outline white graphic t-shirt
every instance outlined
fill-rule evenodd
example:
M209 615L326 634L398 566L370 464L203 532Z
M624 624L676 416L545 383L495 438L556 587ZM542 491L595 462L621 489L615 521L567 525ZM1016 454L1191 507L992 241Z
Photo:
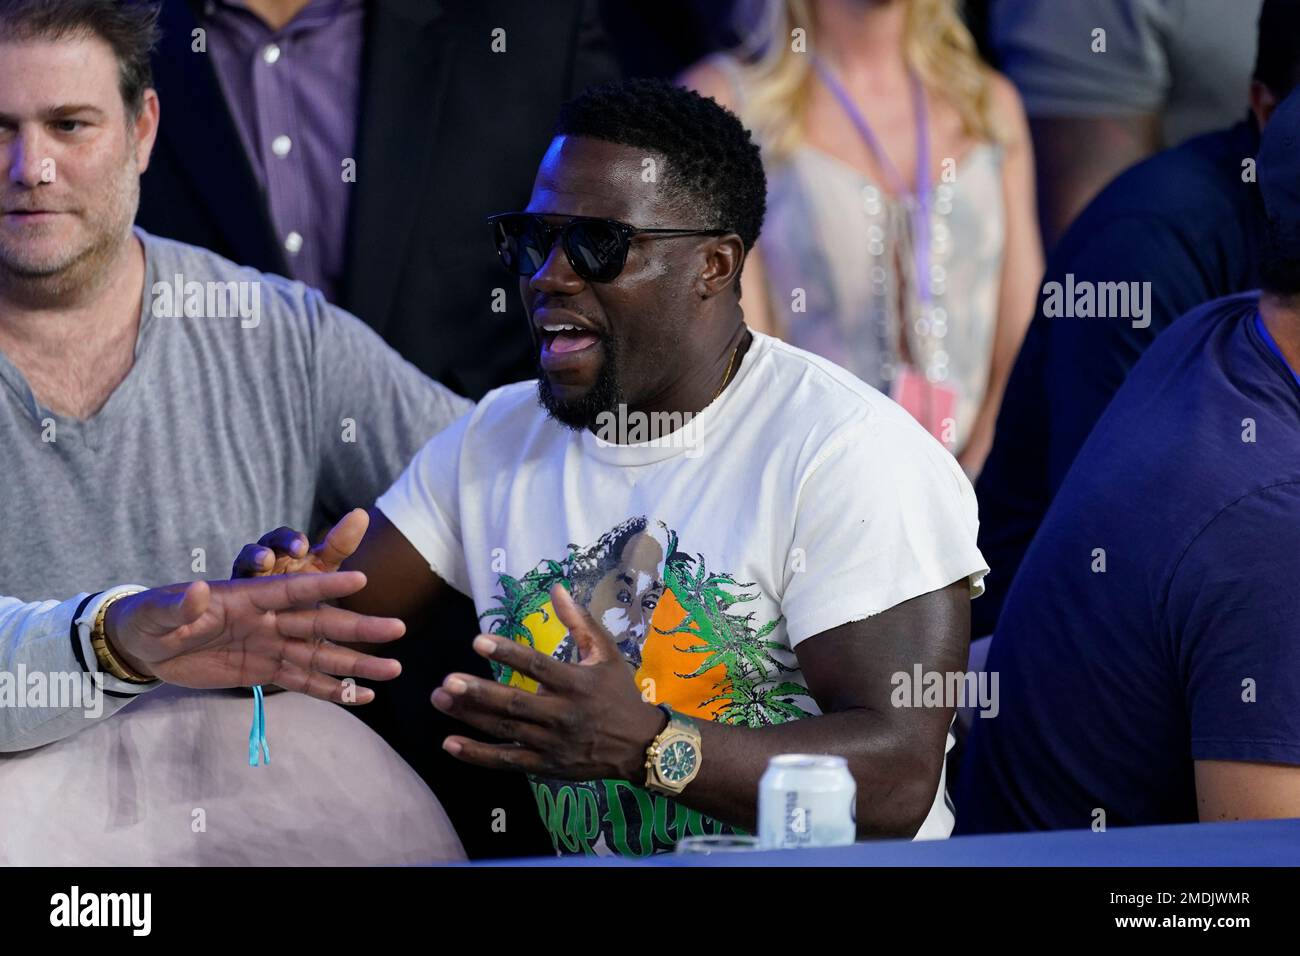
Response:
M976 546L977 512L973 489L953 457L900 407L834 364L756 332L733 381L715 401L666 437L617 445L612 432L571 431L549 418L538 403L535 381L499 388L427 444L377 505L445 581L474 600L485 631L506 635L561 659L574 659L575 649L549 603L549 588L558 581L614 636L644 697L700 719L758 728L821 714L805 684L795 652L802 641L967 577L974 596L988 568ZM641 855L668 850L685 835L738 831L629 780L571 781L531 779L540 813L559 853ZM933 807L918 837L946 837L954 822L941 778ZM625 413L621 438L635 442L647 422ZM531 678L497 667L498 680L535 691Z

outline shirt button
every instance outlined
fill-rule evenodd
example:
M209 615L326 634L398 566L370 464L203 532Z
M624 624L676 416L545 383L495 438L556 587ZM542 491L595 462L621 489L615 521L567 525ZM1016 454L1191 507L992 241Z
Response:
M292 142L289 136L281 134L274 139L271 144L272 152L278 157L282 158L288 155L292 148Z
M292 231L286 236L284 244L286 250L291 254L296 255L301 249L304 241L302 235L296 231Z
M281 55L282 51L279 45L272 43L264 48L262 55L265 63L269 65L274 64L278 61Z

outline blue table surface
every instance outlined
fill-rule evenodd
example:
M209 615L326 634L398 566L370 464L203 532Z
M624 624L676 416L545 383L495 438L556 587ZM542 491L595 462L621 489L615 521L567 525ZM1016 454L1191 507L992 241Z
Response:
M1082 830L957 837L946 840L915 842L900 840L865 842L845 847L695 855L664 854L641 860L598 857L532 858L474 864L481 866L826 866L875 867L1018 866L1149 866L1153 867L1300 866L1300 819L1120 828L1102 832Z

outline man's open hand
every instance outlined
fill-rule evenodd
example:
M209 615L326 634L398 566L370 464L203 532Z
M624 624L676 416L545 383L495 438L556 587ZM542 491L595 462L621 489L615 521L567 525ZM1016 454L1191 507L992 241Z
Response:
M367 580L361 572L337 572L291 576L262 577L251 581L195 582L146 591L114 602L106 616L106 633L114 649L129 667L141 674L186 687L205 689L271 684L314 697L341 703L367 703L375 696L369 689L343 685L340 676L390 681L402 671L397 660L375 657L334 643L383 643L402 637L406 627L399 619L370 617L319 603L361 591Z
M563 663L509 639L492 635L478 635L473 646L481 655L536 679L541 686L536 693L459 673L449 675L433 695L434 706L476 728L513 744L491 745L460 736L447 737L443 747L461 760L487 767L521 770L546 777L575 780L644 778L645 750L667 723L661 711L641 698L633 679L633 672L612 638L559 584L550 590L553 607L575 641L580 654L579 664Z

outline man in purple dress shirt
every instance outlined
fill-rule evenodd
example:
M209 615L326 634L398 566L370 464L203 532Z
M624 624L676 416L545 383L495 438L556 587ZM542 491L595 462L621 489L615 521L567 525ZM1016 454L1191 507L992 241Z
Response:
M291 275L335 300L343 280L348 207L353 184L346 175L346 160L353 156L360 99L365 0L212 0L205 5L200 21L206 32L207 49L242 145L265 197L276 237L281 240Z
M177 0L162 5L163 41L153 61L156 88L169 108L152 166L143 180L139 224L153 233L208 248L242 264L303 280L372 326L411 363L462 394L475 399L497 386L532 376L534 369L525 319L502 285L482 233L486 216L527 202L535 160L549 141L549 122L562 102L590 85L617 77L592 0L227 0Z

